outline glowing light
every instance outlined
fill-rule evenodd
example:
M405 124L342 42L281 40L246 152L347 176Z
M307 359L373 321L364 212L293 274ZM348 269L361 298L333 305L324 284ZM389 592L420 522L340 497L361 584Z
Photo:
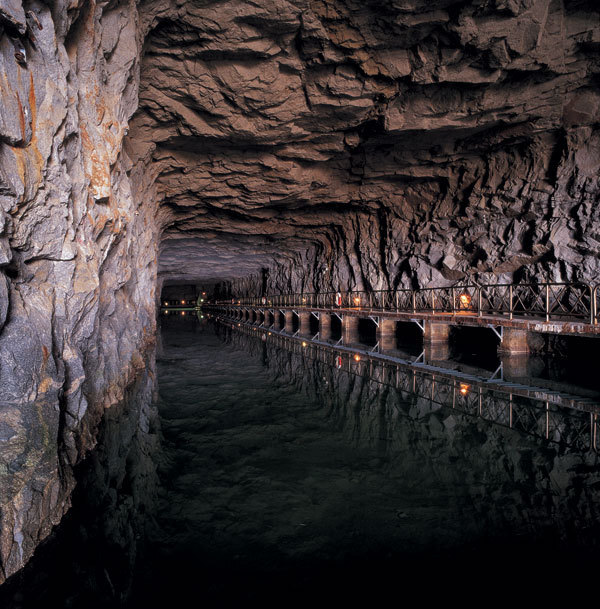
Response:
M202 295L205 296L206 294L206 292L202 292Z
M353 300L355 305L359 305L360 303L360 297L355 297Z
M185 300L183 300L182 299L181 304L185 304Z
M181 314L183 316L185 316L186 312L185 314L185 311L182 311Z
M307 302L306 301L306 297L303 297L302 300L303 303Z
M164 305L167 306L168 306L168 302L165 302Z
M204 302L204 299L200 299L200 302Z
M360 356L357 354L355 354L353 358L356 362L359 362L360 360Z
M463 383L462 384L461 382L459 392L460 390L461 395L465 396L468 394L470 387L470 385Z
M470 295L467 293L461 293L459 297L460 304L460 308L461 308L465 309L470 307L472 299Z
M303 348L304 347L308 346L307 345L307 344L304 340L302 343Z

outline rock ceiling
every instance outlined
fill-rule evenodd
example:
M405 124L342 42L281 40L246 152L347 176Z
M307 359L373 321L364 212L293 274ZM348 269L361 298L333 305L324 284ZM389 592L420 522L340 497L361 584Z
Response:
M323 261L334 260L337 274L328 281L381 286L459 279L467 273L540 273L567 278L597 242L585 242L587 211L576 212L584 199L592 204L598 197L600 22L595 0L412 0L408 1L302 0L189 1L157 12L156 2L146 5L152 21L142 65L139 110L132 120L128 145L133 156L149 164L161 203L159 214L164 231L159 271L164 278L197 280L243 276L275 263L301 281L318 282ZM568 257L557 255L561 247L569 249Z

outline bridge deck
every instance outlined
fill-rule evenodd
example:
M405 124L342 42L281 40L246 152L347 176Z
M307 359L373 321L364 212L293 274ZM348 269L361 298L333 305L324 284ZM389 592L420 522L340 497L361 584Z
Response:
M479 315L475 312L462 311L458 312L404 312L367 308L345 308L337 307L333 308L292 306L266 306L230 304L232 305L209 305L218 309L229 308L264 311L303 311L330 314L347 315L361 318L378 317L400 321L422 320L444 323L452 325L478 327L499 326L533 332L576 335L600 335L600 326L578 321L555 319L547 322L542 317L514 316L511 320L508 315Z

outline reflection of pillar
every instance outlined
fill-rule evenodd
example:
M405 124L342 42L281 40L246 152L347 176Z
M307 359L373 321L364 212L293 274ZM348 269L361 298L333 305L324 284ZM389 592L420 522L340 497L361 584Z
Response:
M293 317L294 315L292 311L288 310L284 312L284 327L288 332L292 332L293 328Z
M299 333L303 335L310 335L310 321L311 313L306 311L298 311L299 325Z
M392 319L379 318L379 325L376 332L378 343L379 341L379 348L383 350L388 350L396 348L396 321Z
M342 323L342 334L343 342L346 344L359 342L359 332L358 334L359 318L357 317L351 316L347 314L343 316Z
M325 339L330 338L331 334L331 315L326 313L319 313L319 333L321 339Z
M440 361L444 361L449 359L449 351L450 351L448 342L439 342L435 343L424 343L425 362Z
M449 339L450 328L450 324L424 321L424 334L423 338L424 344L447 343Z
M498 353L521 354L525 354L529 352L528 339L527 341L528 331L511 328L505 328L503 330L503 334L502 339L498 348Z
M509 354L503 353L501 359L504 378L508 380L512 380L521 379L525 377L529 377L529 358L527 353L515 354Z

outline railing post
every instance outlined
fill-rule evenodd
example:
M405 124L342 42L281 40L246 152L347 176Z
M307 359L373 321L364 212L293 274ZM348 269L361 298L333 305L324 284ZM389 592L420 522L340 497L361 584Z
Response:
M482 289L481 285L476 287L478 295L477 297L478 303L478 317L482 317L483 312L482 309L483 309L482 302Z
M399 310L399 293L397 289L396 288L395 294L396 312L400 311Z
M373 296L373 292L371 290L369 293L369 308L371 311L373 307L372 298Z
M435 290L433 289L431 289L431 294L432 308L432 312L435 313Z
M509 319L512 320L513 318L513 287L512 283L509 287Z
M416 294L415 290L412 290L411 293L412 306L412 310L413 314L416 313Z
M597 320L596 305L596 294L597 288L589 285L590 293L590 324L595 325Z
M453 315L456 311L456 298L455 289L456 288L452 287L452 309Z
M545 298L546 318L546 322L549 322L550 314L550 287L549 283L546 283Z

